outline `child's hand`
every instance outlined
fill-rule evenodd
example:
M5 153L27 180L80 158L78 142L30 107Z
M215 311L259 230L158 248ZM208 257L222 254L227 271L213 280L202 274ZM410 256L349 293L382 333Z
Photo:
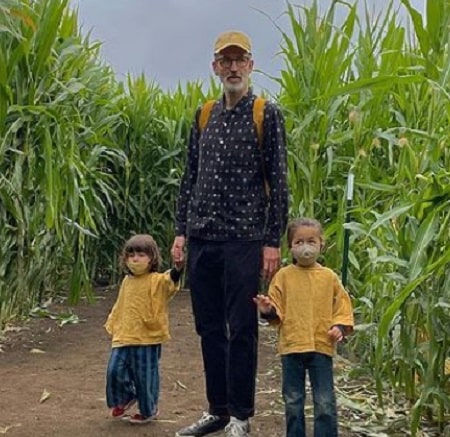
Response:
M264 314L269 314L272 309L272 305L269 297L265 295L260 294L253 298L253 300L257 306L259 311Z
M328 336L330 337L333 342L341 342L345 339L344 338L343 334L340 328L336 326L333 326L328 332Z

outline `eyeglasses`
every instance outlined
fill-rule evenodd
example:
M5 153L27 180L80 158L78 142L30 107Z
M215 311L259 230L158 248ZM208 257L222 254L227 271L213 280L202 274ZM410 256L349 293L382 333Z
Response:
M222 68L230 68L234 61L238 68L243 68L247 66L250 60L250 57L246 56L236 57L238 58L232 58L224 56L216 58L216 60Z

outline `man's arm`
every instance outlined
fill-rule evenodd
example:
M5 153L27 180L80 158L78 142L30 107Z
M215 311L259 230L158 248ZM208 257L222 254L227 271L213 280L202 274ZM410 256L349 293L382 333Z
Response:
M288 195L287 172L287 151L284 121L282 114L278 107L274 103L267 102L264 114L264 120L263 153L265 174L270 190L268 215L264 238L263 259L263 275L266 280L270 280L279 267L281 259L280 243L286 227L288 216Z
M200 134L198 126L198 119L200 112L200 107L196 113L195 118L192 124L187 149L187 154L185 168L181 181L176 210L175 221L175 234L178 236L186 236L187 216L189 202L192 196L193 189L197 179L197 175L199 158L199 149L198 142Z
M264 246L273 247L278 248L286 227L288 216L288 195L287 172L287 155L286 136L283 116L279 108L273 103L267 101L266 105L264 119L264 133L263 142L264 164L266 176L270 189L269 205L267 226L264 238Z
M187 216L189 204L197 178L199 157L199 147L198 142L200 134L198 126L198 121L201 109L200 107L196 113L191 128L188 146L187 147L187 155L184 173L181 180L179 193L177 203L175 218L175 238L171 250L172 259L175 264L178 265L184 262L184 251L186 239L187 227Z

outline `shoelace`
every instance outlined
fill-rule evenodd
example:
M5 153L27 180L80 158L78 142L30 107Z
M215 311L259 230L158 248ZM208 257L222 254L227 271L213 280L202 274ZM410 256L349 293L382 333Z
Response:
M202 425L216 419L216 416L212 415L211 414L207 412L203 412L203 414L199 420L197 422L198 425Z

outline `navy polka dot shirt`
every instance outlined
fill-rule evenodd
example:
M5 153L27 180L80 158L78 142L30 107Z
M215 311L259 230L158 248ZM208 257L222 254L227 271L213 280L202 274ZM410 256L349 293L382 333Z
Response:
M234 108L227 110L223 100L218 100L212 109L207 126L201 134L198 127L199 107L192 127L188 146L186 167L181 183L176 216L176 234L215 241L262 240L265 246L279 247L281 238L285 230L288 211L287 164L284 121L278 106L266 100L264 111L263 132L263 144L261 149L259 144L255 124L253 120L253 104L255 96L251 91L242 98ZM264 187L266 178L270 188L268 196Z

